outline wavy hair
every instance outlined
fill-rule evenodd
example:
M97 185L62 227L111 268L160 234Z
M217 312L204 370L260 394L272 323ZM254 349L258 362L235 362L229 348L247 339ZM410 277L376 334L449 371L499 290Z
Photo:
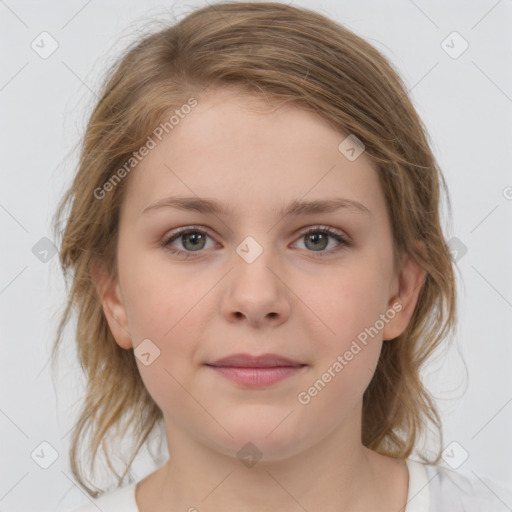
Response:
M67 280L68 293L52 352L53 358L64 341L63 330L76 313L75 335L78 358L86 377L85 399L74 427L69 456L73 475L93 498L105 490L89 488L81 446L85 446L92 467L101 449L120 486L139 451L163 418L162 412L147 391L137 369L133 351L119 348L108 326L91 274L98 261L115 275L119 210L129 175L117 183L103 198L97 198L100 190L145 143L156 126L193 97L200 99L205 88L234 87L240 91L294 103L297 107L317 113L342 133L355 134L364 143L366 154L377 164L380 183L387 202L396 254L412 256L426 271L416 308L406 330L397 338L384 343L376 371L363 397L362 444L370 449L395 458L408 458L430 423L442 441L441 420L433 401L420 376L421 367L456 325L456 297L453 261L440 224L440 192L443 187L450 205L446 184L429 145L427 132L410 100L398 72L377 49L345 27L312 10L271 2L223 2L195 10L178 22L143 37L128 47L108 73L82 140L77 171L55 214L55 228L59 242L61 267ZM116 450L115 445L131 426L133 431L131 450ZM111 460L112 454L128 453L123 475L118 474ZM432 462L439 462L441 448ZM423 242L424 252L418 248L417 241Z

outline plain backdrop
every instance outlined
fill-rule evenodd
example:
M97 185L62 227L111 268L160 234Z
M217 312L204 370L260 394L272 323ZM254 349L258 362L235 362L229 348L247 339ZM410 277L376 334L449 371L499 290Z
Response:
M76 151L104 71L126 45L141 34L150 19L171 20L206 2L82 0L59 1L0 0L1 64L0 68L1 152L0 220L2 240L0 276L1 338L0 399L0 511L68 511L88 500L73 480L67 460L70 432L83 390L83 377L74 355L72 332L67 338L69 352L54 379L48 359L65 290L53 246L51 221L57 201L73 177ZM458 254L459 326L451 347L430 362L423 373L442 413L447 461L462 472L499 479L512 486L512 335L512 146L511 142L512 100L511 32L512 4L509 0L452 1L396 0L391 2L334 0L317 2L297 0L293 4L309 7L337 20L376 46L393 62L403 76L414 104L427 126L433 149L448 182L452 204L452 220L443 205L445 234ZM138 479L154 469L145 453L134 466Z

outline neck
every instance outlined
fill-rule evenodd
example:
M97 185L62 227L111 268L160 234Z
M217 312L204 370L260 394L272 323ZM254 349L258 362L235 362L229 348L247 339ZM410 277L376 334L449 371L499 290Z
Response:
M206 512L222 510L236 510L240 512L299 511L346 512L366 510L387 510L385 503L390 505L389 510L402 510L406 500L407 488L402 486L398 493L396 484L392 485L393 479L404 475L404 463L379 455L367 449L354 439L358 433L357 429L343 428L327 436L319 443L306 449L298 448L297 453L278 460L269 460L264 456L253 465L246 465L234 455L225 454L206 446L167 421L166 425L167 439L171 454L169 461L160 468L158 480L144 499L138 499L141 512L179 510L194 512Z

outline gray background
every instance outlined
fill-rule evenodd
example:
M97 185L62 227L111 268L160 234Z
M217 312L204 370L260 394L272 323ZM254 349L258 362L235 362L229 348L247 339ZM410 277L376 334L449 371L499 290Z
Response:
M145 28L150 18L169 19L205 2L186 2L73 0L65 2L0 0L1 65L0 69L1 153L0 223L2 230L0 278L1 341L2 353L0 373L0 511L68 511L88 500L72 479L67 458L69 432L83 392L83 377L74 356L71 332L68 336L69 349L57 376L52 379L48 357L65 291L56 256L51 253L51 220L57 200L70 182L76 160L74 149L82 133L105 67ZM444 422L446 461L460 471L502 480L512 486L512 380L511 376L512 260L512 146L511 142L512 94L511 37L512 7L511 0L452 1L396 0L391 2L334 0L321 2L295 0L294 4L310 7L336 19L375 45L397 66L408 85L412 99L428 129L434 151L448 181L453 207L453 222L445 218L445 232L459 252L460 323L453 345L429 363L424 376L436 397ZM153 469L148 456L141 456L134 467L138 479ZM53 54L47 55L53 44L59 44Z

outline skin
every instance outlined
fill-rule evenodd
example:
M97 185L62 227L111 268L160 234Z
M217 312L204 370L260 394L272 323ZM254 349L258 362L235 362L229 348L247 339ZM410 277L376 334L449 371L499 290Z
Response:
M279 105L229 89L219 89L199 98L199 104L130 174L120 216L117 278L97 271L95 279L112 333L121 348L134 349L146 338L160 349L160 355L147 367L137 358L138 369L150 394L163 412L171 459L137 485L136 500L141 512L178 510L297 511L403 511L407 500L408 474L405 463L370 451L361 444L362 396L373 375L383 342L391 343L407 326L417 301L424 272L415 261L405 258L401 267L394 267L391 226L375 165L364 152L352 162L337 149L344 137L318 116L291 105ZM276 353L308 365L299 373L264 389L246 389L217 374L203 364L239 352L254 354ZM348 349L359 333L372 325L397 302L403 307L306 406L298 402L298 393L305 391ZM338 197L360 202L371 212L367 215L348 209L325 213L279 217L277 211L295 199L311 200ZM229 205L234 215L225 217L164 207L142 211L166 197L183 195L213 198ZM193 254L188 260L159 245L166 235L193 224L209 235L196 246L182 236L173 241L170 247ZM305 230L326 225L348 238L350 246L344 246L331 237L315 245ZM250 264L235 251L247 236L253 237L264 251ZM236 454L249 441L263 454L254 467L244 466Z

